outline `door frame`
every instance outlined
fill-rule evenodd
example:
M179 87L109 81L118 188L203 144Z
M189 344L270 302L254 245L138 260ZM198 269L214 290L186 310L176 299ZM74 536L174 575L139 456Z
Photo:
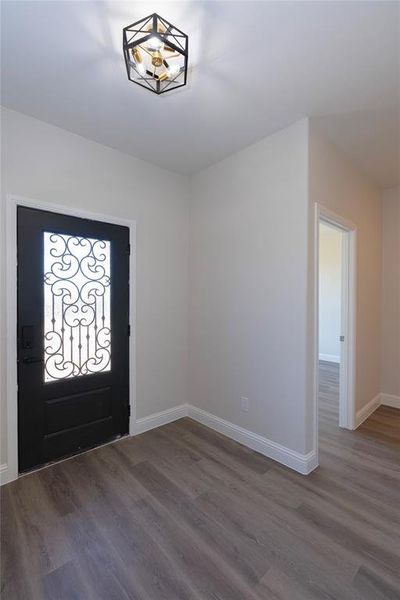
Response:
M318 455L318 426L319 390L319 227L320 223L325 223L343 232L342 247L342 260L341 279L342 283L341 304L341 335L344 335L344 340L341 344L340 363L339 410L339 426L351 430L356 428L355 408L356 334L356 294L357 272L357 228L354 223L328 209L321 204L315 202L315 283L314 296L315 300L314 341L315 354L314 359L314 446Z
M131 330L129 345L130 356L129 367L129 396L131 411L129 422L129 435L133 435L136 418L136 272L136 221L103 214L59 204L40 201L12 194L7 194L5 212L6 234L6 266L5 277L6 291L5 295L6 321L6 366L7 372L6 395L7 417L7 473L1 483L8 483L18 478L18 387L17 364L17 207L21 206L74 217L104 222L128 227L131 251L129 268L130 286L129 315Z

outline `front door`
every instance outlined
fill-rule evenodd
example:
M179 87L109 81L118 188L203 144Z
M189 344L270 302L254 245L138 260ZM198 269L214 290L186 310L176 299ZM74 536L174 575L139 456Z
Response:
M128 433L129 423L129 228L18 206L18 416L19 470L23 471Z

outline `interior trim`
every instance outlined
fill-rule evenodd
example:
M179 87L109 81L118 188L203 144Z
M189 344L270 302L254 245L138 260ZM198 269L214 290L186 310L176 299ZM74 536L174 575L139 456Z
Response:
M130 305L129 309L131 330L130 345L130 372L129 391L131 411L129 431L133 433L136 416L136 353L135 349L136 313L136 221L110 215L106 215L60 204L44 202L8 193L6 197L5 215L6 219L6 338L7 355L6 370L7 375L6 392L7 414L7 464L0 467L1 484L15 480L18 476L18 432L17 365L17 342L16 338L17 322L17 207L22 206L87 219L101 221L112 224L121 225L129 228L131 252L130 263Z
M381 404L381 395L380 393L373 397L369 402L356 412L355 426L354 429L358 428L362 424Z

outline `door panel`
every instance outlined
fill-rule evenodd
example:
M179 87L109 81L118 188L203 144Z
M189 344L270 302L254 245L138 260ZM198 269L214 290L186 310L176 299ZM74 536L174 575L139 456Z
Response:
M57 398L45 402L45 431L50 434L75 427L96 420L103 419L112 414L111 394L111 388L107 387L102 389L90 391L70 396Z
M18 207L18 386L19 460L20 470L25 470L129 432L129 228L26 208Z

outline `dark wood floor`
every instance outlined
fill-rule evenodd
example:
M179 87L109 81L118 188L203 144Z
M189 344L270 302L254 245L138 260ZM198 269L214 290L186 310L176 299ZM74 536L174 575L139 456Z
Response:
M337 367L321 364L321 467L308 477L301 476L188 419L98 449L24 477L2 488L2 599L7 600L143 600L321 600L400 600L400 543L400 415L393 409L381 408L356 432L339 430L337 423Z

